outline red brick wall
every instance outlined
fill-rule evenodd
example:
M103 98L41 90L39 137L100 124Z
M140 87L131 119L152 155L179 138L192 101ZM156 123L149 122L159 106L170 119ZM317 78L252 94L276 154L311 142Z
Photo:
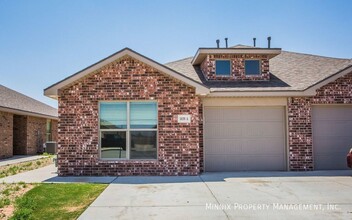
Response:
M56 120L52 120L52 130L51 128L52 136L52 141L53 141L57 142L58 140L58 121Z
M317 90L317 95L311 98L290 98L288 99L289 141L289 164L290 170L313 170L314 168L313 148L314 144L312 138L312 124L311 120L312 104L352 104L352 73L350 73L330 83Z
M45 143L46 139L46 123L47 119L29 116L27 116L27 154L32 155L42 151L43 143Z
M69 175L198 175L200 170L199 133L199 99L195 94L195 89L190 87L179 81L175 80L151 67L129 57L125 57L120 60L110 64L91 75L63 90L59 91L59 128L58 171L60 176ZM99 159L98 134L98 101L105 100L152 100L158 101L158 159L154 161L105 161ZM191 124L177 124L177 114L191 114L192 120Z
M13 131L13 150L14 155L23 155L27 154L26 145L27 147L27 116L19 115L14 115L13 126L14 130Z
M201 69L204 75L207 80L215 80L236 81L249 81L266 80L270 80L269 67L269 60L267 55L227 55L209 54L204 60L201 64ZM261 75L257 76L245 76L245 69L244 64L246 59L257 59L261 60ZM231 60L231 77L221 76L217 76L215 73L215 60L219 59Z
M0 112L0 159L10 157L13 155L13 146L12 148L13 142L13 114L5 112Z
M200 156L200 171L203 172L204 170L204 137L204 132L203 125L204 127L203 110L203 105L201 101L200 100L199 111L199 138Z

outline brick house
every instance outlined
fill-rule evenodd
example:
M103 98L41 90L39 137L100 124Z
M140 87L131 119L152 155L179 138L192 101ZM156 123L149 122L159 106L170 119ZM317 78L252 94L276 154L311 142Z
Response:
M196 175L204 171L243 171L260 170L303 171L333 169L346 169L345 156L352 143L352 60L326 57L283 51L279 48L261 48L239 45L229 48L199 48L194 57L190 57L163 65L130 49L126 48L45 89L44 94L59 101L59 134L58 171L60 176L73 175Z
M0 85L0 159L11 157L14 155L33 155L42 152L43 143L47 141L57 141L57 109L51 107L45 104L8 88L4 86Z

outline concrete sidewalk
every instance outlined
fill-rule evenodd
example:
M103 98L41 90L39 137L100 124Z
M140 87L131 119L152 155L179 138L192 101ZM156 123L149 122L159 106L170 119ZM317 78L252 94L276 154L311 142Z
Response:
M17 155L10 158L0 160L0 166L3 166L10 165L18 163L27 162L39 159L47 156L39 155Z
M0 183L16 183L20 182L33 183L38 183L42 182L46 180L57 176L57 169L53 164L47 166L33 170L21 173L3 178L0 178Z
M108 184L113 182L117 177L115 176L111 177L101 176L84 176L62 177L57 176L57 168L52 164L47 166L33 170L21 173L3 178L0 178L0 183L16 183L20 182L33 183L85 183L103 183Z

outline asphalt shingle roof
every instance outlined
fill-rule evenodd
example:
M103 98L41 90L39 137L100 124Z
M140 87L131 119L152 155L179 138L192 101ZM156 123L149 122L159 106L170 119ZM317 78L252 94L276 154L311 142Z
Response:
M0 85L0 107L2 107L17 110L45 116L58 117L57 109L54 108L39 101L29 97L25 95L8 88L2 85Z
M223 81L206 81L198 66L193 66L191 63L193 57L191 57L164 64L168 67L193 79L198 82L202 83L207 86L213 91L282 91L297 91L304 90L334 74L352 65L352 59L347 59L333 58L299 53L286 51L282 51L282 53L269 60L269 65L271 77L270 81L235 82ZM250 46L238 45L234 47L238 47L248 48Z

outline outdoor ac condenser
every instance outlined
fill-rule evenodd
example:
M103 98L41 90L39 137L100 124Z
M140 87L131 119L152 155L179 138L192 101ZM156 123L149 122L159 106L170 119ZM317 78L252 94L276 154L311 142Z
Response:
M46 142L45 152L46 152L50 154L57 154L57 143L55 142Z

